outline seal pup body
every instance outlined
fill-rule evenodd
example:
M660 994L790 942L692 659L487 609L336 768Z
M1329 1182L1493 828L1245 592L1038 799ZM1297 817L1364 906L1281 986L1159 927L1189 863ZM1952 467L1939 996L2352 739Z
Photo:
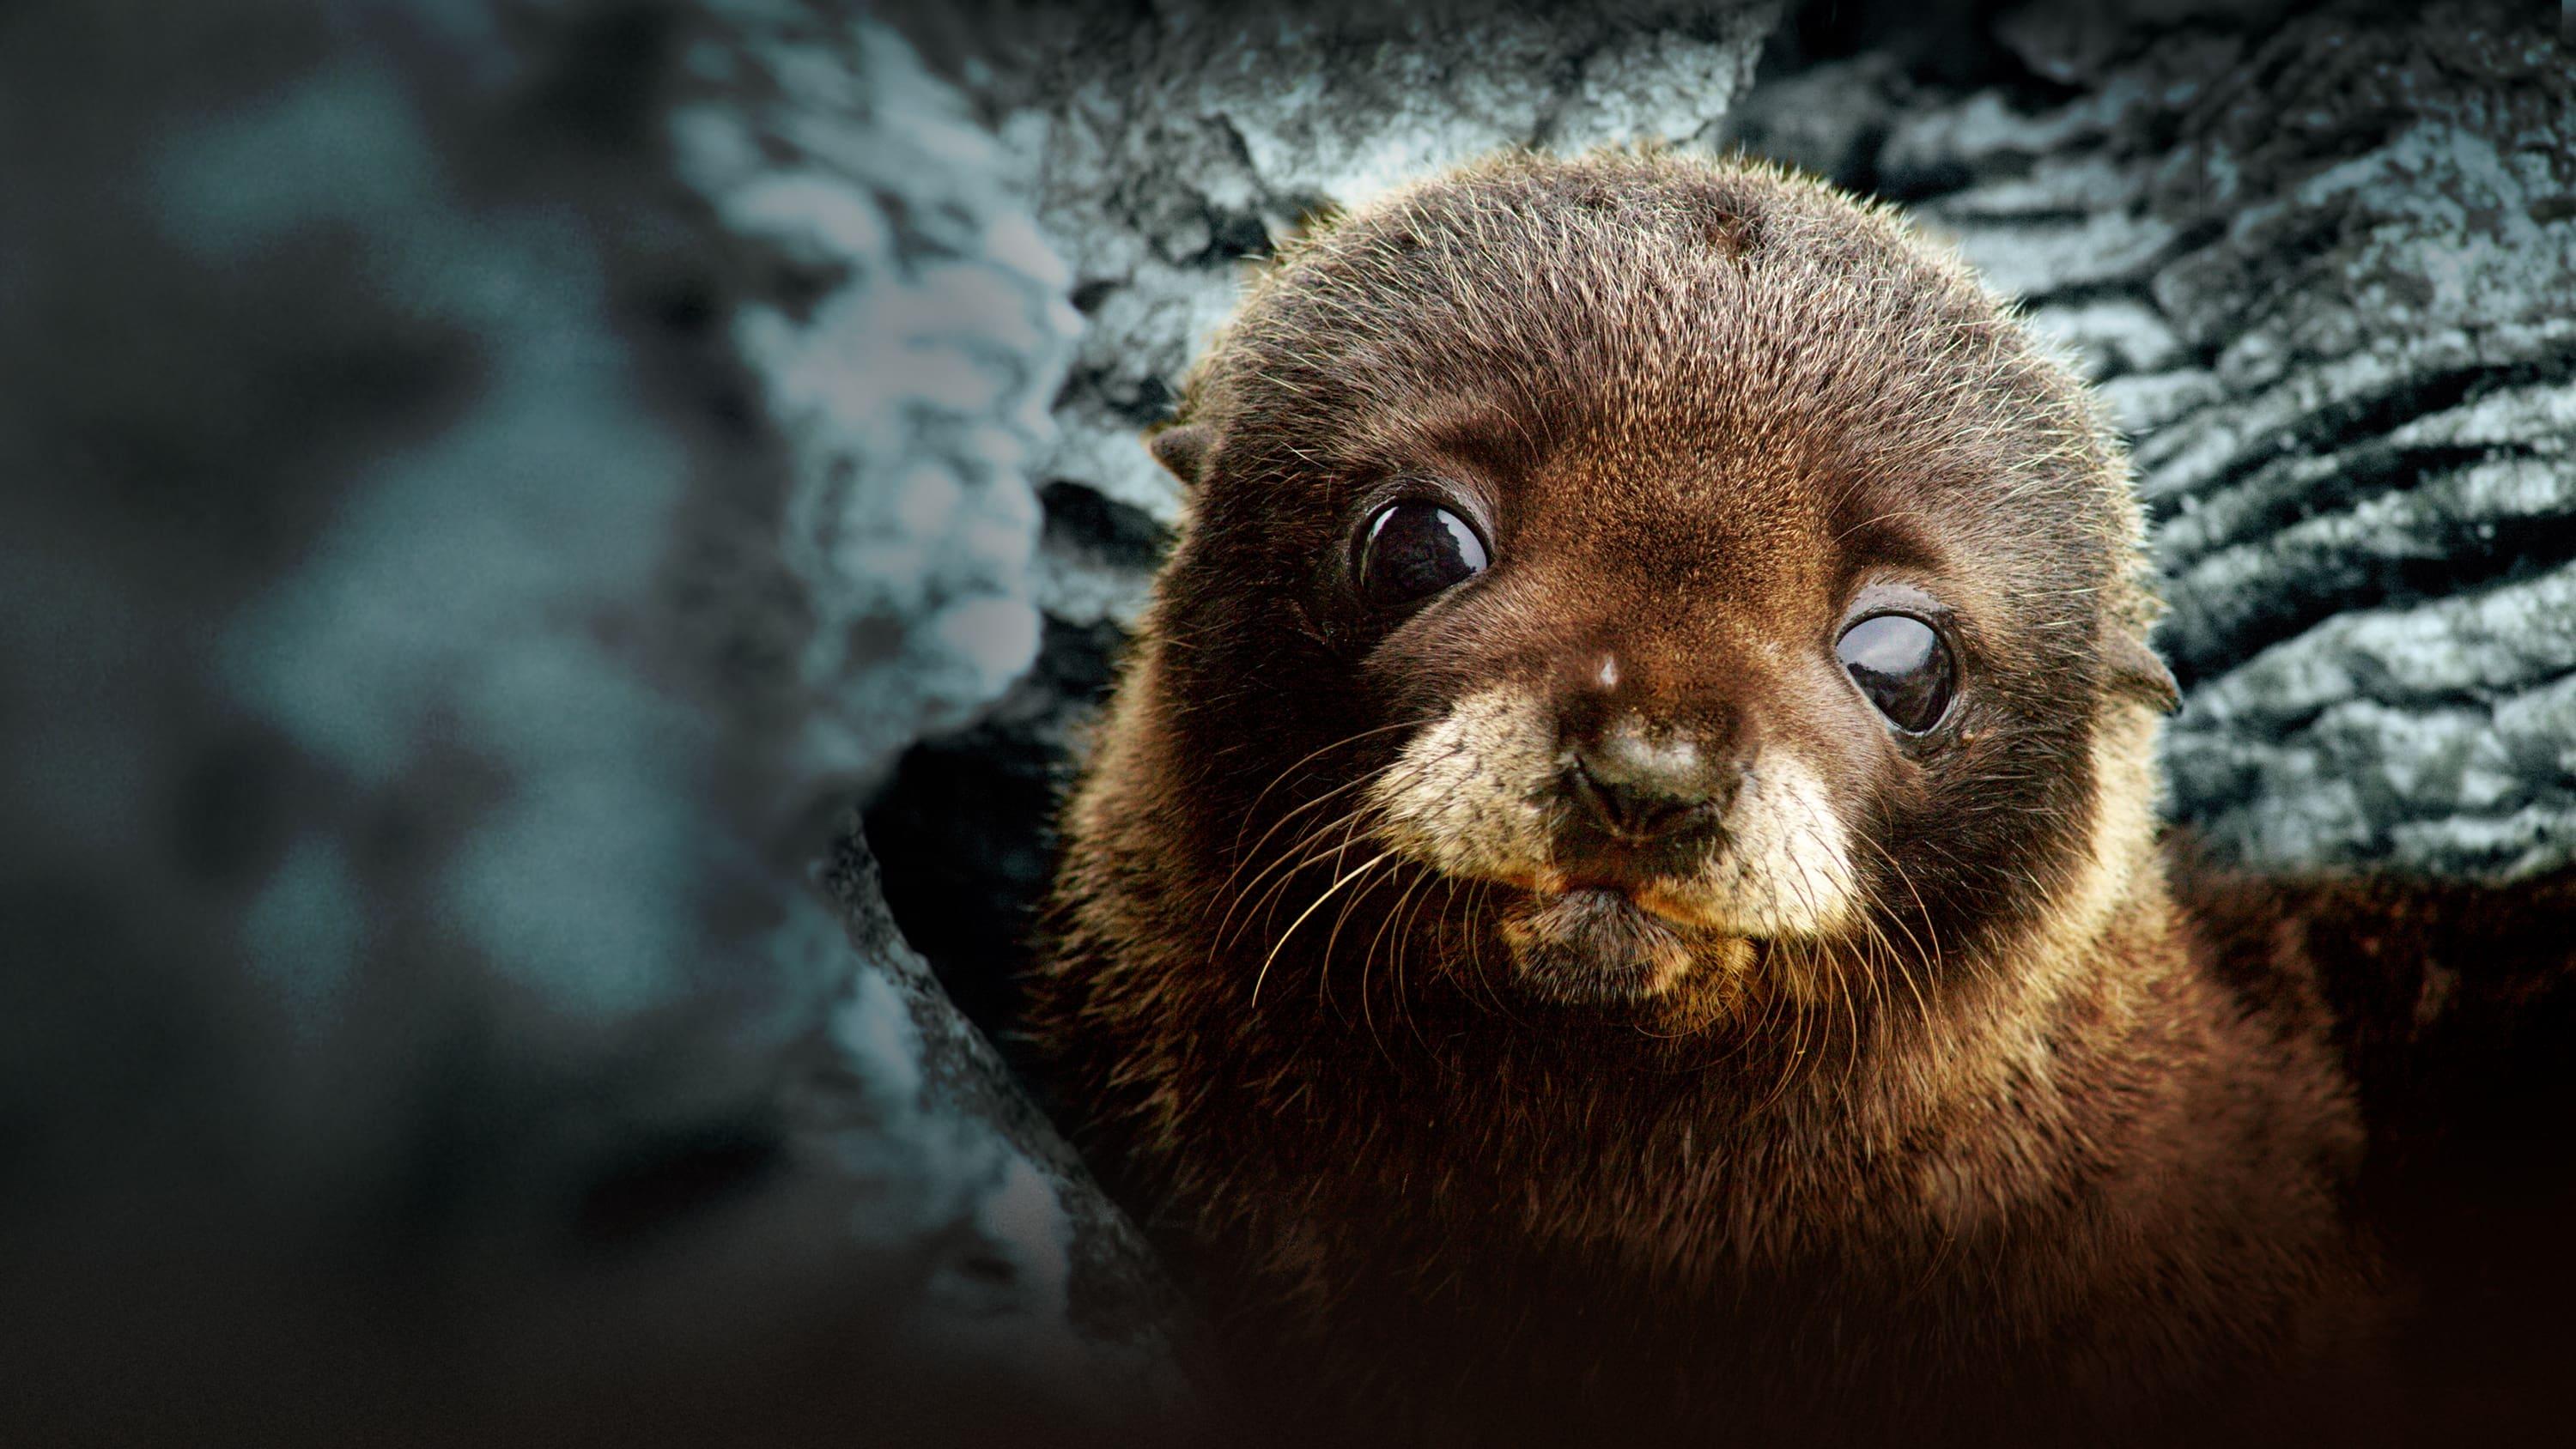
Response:
M1608 152L1570 161L1504 157L1401 192L1325 229L1270 268L1207 358L1156 453L1192 486L1189 512L1075 795L1033 1020L1124 1194L1189 1249L1227 1330L1288 1406L1325 1402L1397 1440L1547 1441L1619 1431L1762 1441L2156 1437L2324 1379L2371 1324L2372 1257L2338 1208L2362 1138L2311 991L2243 992L2171 900L2154 822L2153 736L2172 684L2144 640L2153 611L2122 454L2081 389L1948 254L1832 189L1755 166Z

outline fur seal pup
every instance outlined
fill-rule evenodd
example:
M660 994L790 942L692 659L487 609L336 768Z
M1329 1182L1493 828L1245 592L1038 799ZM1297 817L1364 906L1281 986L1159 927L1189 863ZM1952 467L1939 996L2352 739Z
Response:
M2364 1139L2312 991L2242 991L2172 897L2154 815L2153 738L2174 686L2145 639L2156 609L2122 451L2083 390L1960 264L1886 210L1762 165L1603 152L1568 161L1509 155L1416 185L1324 227L1269 266L1200 366L1155 454L1191 487L1188 514L1072 799L1033 1022L1117 1187L1190 1252L1255 1393L1408 1441L1588 1442L1628 1432L1739 1443L2162 1440L2303 1399L2373 1331L2375 1259L2340 1206Z

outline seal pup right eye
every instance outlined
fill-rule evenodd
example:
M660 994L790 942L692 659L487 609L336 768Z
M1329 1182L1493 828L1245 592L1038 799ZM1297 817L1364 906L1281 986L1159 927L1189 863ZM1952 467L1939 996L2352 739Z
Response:
M1909 615L1889 613L1870 616L1854 623L1838 640L1835 652L1857 686L1886 718L1907 734L1921 734L1933 728L1946 714L1955 689L1955 669L1949 649L1933 626Z
M1380 509L1363 528L1357 576L1361 593L1373 607L1388 610L1401 609L1482 573L1489 563L1484 541L1458 513L1434 503L1404 500Z

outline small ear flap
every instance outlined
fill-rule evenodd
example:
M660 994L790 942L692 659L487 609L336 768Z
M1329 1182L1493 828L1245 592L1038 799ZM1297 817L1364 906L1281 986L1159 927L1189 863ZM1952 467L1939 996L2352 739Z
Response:
M2125 630L2114 630L2109 649L2110 683L2114 691L2153 706L2161 713L2171 713L2180 706L2179 686L2165 661L2144 641Z
M1200 482L1203 470L1214 443L1213 430L1205 423L1179 423L1161 429L1147 437L1147 446L1157 461L1186 486L1194 486Z

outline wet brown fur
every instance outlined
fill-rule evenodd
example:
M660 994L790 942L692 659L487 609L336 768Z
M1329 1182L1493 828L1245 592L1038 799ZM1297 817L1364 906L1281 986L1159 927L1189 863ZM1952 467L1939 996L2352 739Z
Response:
M1156 1230L1186 1246L1254 1395L1289 1415L1434 1442L1585 1442L1627 1431L1722 1442L2139 1438L2311 1412L2374 1338L2378 1269L2345 1209L2365 1140L2325 996L2251 909L2203 929L2175 906L2152 822L2154 720L2172 687L2144 640L2153 611L2122 454L2086 396L1955 260L1885 212L1761 166L1610 152L1568 162L1508 156L1420 185L1327 227L1264 271L1156 452L1193 485L1188 516L1074 799L1033 1019L1099 1159ZM1808 753L1861 838L1867 919L1824 941L1717 942L1679 988L1644 1002L1564 1005L1515 989L1497 906L1515 887L1437 876L1372 840L1360 788L1444 704L1495 678L1536 682L1612 641L1647 707L1697 721L1733 709ZM1927 579L1958 614L1971 682L1939 739L1902 747L1833 682L1833 611L1866 581ZM1391 627L1352 603L1346 538L1393 477L1464 479L1500 500L1493 574Z

